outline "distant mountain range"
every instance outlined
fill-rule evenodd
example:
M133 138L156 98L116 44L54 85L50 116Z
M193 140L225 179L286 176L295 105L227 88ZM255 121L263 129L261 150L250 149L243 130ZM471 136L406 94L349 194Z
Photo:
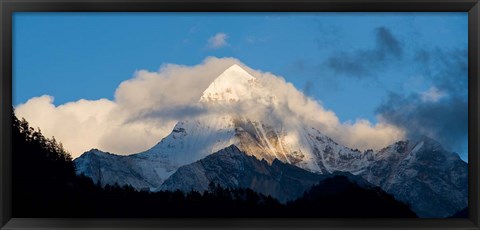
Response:
M281 106L276 97L262 86L254 77L237 65L233 65L214 80L199 99L199 104L205 108L223 108L194 119L178 122L170 134L164 138L156 145L147 151L126 156L112 154L93 149L85 153L75 160L77 173L91 177L94 181L103 185L111 184L130 185L139 190L157 191L162 190L202 191L208 189L209 183L213 182L226 187L244 187L276 198L283 202L297 198L310 188L326 178L342 172L361 184L379 187L399 200L410 205L413 211L420 217L449 217L467 206L468 174L467 163L461 160L457 154L447 151L436 141L424 136L410 140L400 141L377 151L370 150L362 152L342 146L316 129L295 119L279 122L268 120L257 120L242 114L233 113L237 102L247 100L273 110Z

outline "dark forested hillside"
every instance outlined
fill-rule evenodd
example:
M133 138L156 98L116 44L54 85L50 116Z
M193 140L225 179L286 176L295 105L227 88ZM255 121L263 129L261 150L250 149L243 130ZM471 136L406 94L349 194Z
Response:
M14 213L41 213L52 204L49 200L65 200L75 184L78 180L74 172L74 167L71 157L54 138L50 139L44 137L40 130L36 130L30 127L27 121L23 119L19 121L13 114L12 144L13 166L12 164L13 178L13 185Z
M286 205L271 197L260 194L250 189L236 188L223 188L214 184L210 184L208 191L202 193L191 191L186 194L180 191L163 191L154 193L143 191L137 191L129 186L110 186L102 187L93 183L91 179L83 176L77 176L71 156L54 138L47 138L38 130L31 128L26 120L19 120L12 113L13 121L13 217L25 217L329 217L333 216L338 217L416 217L405 204L400 203L387 194L380 190L363 188L351 182L345 177L334 177L324 181L314 187L302 197Z
M303 217L315 217L319 216L326 217L381 217L415 217L416 215L408 205L399 202L391 195L386 193L378 187L366 188L362 187L349 179L345 176L335 176L326 179L314 186L300 198L287 204L290 210L294 213L300 212L304 209L310 207L323 207L317 209L311 213L305 213Z

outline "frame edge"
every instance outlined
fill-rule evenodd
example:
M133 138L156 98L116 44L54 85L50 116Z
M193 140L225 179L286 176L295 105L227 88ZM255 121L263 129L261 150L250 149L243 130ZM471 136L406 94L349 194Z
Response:
M473 106L469 108L469 162L471 162L469 165L469 218L475 225L477 229L480 229L479 224L480 205L479 198L479 183L480 167L479 146L480 140L479 136L480 124L479 120L480 92L479 70L480 62L479 56L480 56L479 46L480 30L478 29L480 25L480 3L478 2L469 10L468 17L468 32L469 36L468 41L469 46L468 59L469 85L469 91L474 93L469 93L469 100Z
M12 206L11 199L12 195L11 190L11 140L11 118L9 113L11 113L12 91L12 66L4 65L6 63L11 63L12 59L12 13L16 7L29 11L33 8L24 4L33 3L34 6L43 1L7 1L0 1L0 22L2 34L0 38L0 50L2 54L2 62L0 62L0 68L2 76L0 80L0 101L3 111L0 115L0 149L2 152L0 156L1 177L0 186L0 229L9 228L19 228L23 227L32 228L28 223L35 224L48 228L65 228L64 223L69 220L59 219L51 219L57 221L57 224L45 224L45 222L37 219L26 219L12 218ZM480 204L478 195L479 191L480 159L478 155L480 138L479 140L480 118L478 112L480 104L480 81L478 81L480 61L479 42L480 32L478 29L480 25L480 11L479 1L459 1L463 8L466 6L472 6L468 13L469 47L468 59L469 85L469 89L476 89L475 94L469 94L469 100L476 109L469 108L469 128L474 127L469 136L469 162L476 164L474 168L470 163L469 166L469 219L475 228L467 227L461 227L453 229L480 229L479 224ZM129 5L122 1L104 1L100 0L99 2L89 1L73 1L74 5L80 6L81 11L85 9L86 5L96 4L104 7L109 4L121 3L120 9L126 9ZM44 3L50 3L45 7L40 8L49 8L51 3L64 3L59 5L65 6L65 2L55 1L44 1ZM160 1L141 1L141 5L144 7L146 3L152 3ZM426 4L434 4L434 1L420 1ZM91 223L97 223L97 226L88 226L94 228L98 228L99 222L95 220ZM100 224L100 228L107 227L114 227L110 225ZM178 8L178 4L171 3L174 1L165 1ZM391 229L409 229L404 227L395 227ZM347 1L339 2L347 2L357 3L360 1ZM413 4L413 1L405 1L405 3ZM381 4L379 1L367 1L370 3L375 2ZM244 5L237 1L233 1L233 3ZM175 228L167 224L166 228ZM238 229L246 229L246 226L242 226ZM20 225L21 221L28 222ZM244 1L250 3L257 1ZM252 229L260 229L257 227L252 227ZM325 3L329 1L317 1ZM127 228L129 224L122 226ZM136 222L132 220L127 223ZM300 1L303 2L313 2L311 1ZM137 9L133 7L133 12ZM85 230L85 226L80 228ZM78 221L71 220L73 223ZM116 11L116 9L110 11Z
M0 136L2 137L0 140L0 149L1 153L0 158L1 175L0 188L0 204L2 204L0 210L0 227L4 226L12 217L12 202L10 198L12 197L11 188L12 188L11 173L12 162L11 161L11 124L11 118L9 114L11 113L11 84L12 80L11 75L11 66L5 64L7 63L11 63L12 51L11 43L12 43L11 35L12 31L11 18L11 9L8 3L2 1L0 4L0 25L2 25L2 35L0 38L0 49L2 56L2 60L0 64L0 68L2 76L0 80L0 90L1 88L0 101L3 112L0 115Z

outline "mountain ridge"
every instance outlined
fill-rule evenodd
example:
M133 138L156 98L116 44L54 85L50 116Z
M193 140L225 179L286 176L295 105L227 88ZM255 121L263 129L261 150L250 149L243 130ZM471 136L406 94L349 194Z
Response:
M283 202L294 199L300 196L313 185L325 177L322 175L312 173L292 165L284 163L277 159L270 163L263 159L258 159L254 156L250 156L241 151L235 144L230 146L214 153L198 161L181 167L163 183L159 190L168 190L173 191L180 190L184 192L194 191L203 192L208 190L211 183L214 183L226 188L249 188L268 196L269 195Z

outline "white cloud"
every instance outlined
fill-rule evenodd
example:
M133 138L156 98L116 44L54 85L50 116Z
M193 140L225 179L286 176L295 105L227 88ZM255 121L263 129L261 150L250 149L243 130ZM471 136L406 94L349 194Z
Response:
M211 48L215 49L223 47L227 45L228 43L227 44L228 35L224 33L218 33L212 37L211 36L208 40L208 47Z
M64 144L64 147L76 156L80 153L94 147L98 147L96 144L101 137L107 132L112 124L119 123L117 119L112 119L111 112L118 106L113 102L106 99L102 99L93 101L83 100L68 103L55 107L53 103L53 97L46 95L33 98L29 100L24 104L20 105L15 108L15 112L17 116L26 118L32 127L39 127L44 135L48 137L55 136L58 140Z
M16 107L15 111L18 117L25 117L33 127L40 127L47 137L55 136L75 157L92 148L97 148L102 150L120 154L130 154L146 150L157 143L168 134L179 119L190 119L204 112L198 105L198 101L202 93L215 78L233 64L238 64L258 79L259 82L273 92L280 103L273 114L269 109L247 101L236 107L237 112L247 113L260 119L299 119L312 126L317 128L333 139L352 148L366 149L383 147L399 139L403 138L404 132L398 128L381 121L376 124L372 124L366 120L359 120L353 122L341 123L335 113L322 107L318 102L306 96L281 77L248 68L238 60L233 58L220 58L208 57L201 64L194 66L186 66L171 64L163 64L158 72L151 72L144 70L137 71L132 79L122 82L116 90L114 100L103 99L97 100L81 100L57 106L53 105L53 97L46 95L34 98Z
M445 96L446 96L446 94L435 87L431 87L426 91L421 93L421 97L423 102L436 102Z

